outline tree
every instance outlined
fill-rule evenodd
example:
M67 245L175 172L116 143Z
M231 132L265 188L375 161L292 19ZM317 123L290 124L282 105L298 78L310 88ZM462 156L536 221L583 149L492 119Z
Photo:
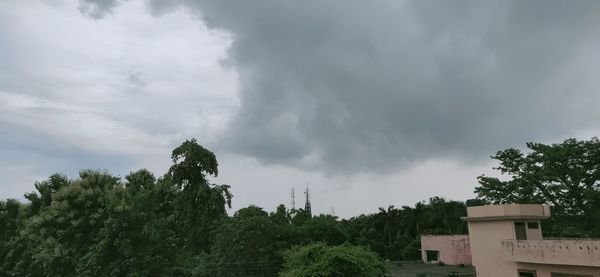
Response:
M13 237L9 243L11 250L6 256L8 263L3 267L20 276L76 276L81 264L81 260L94 241L107 216L107 205L111 200L118 185L118 178L103 172L85 170L80 173L80 179L73 182L69 185L61 185L62 189L52 188L53 193L47 193L48 186L43 184L36 186L40 194L32 199L38 199L43 203L38 213L24 220L17 236ZM31 203L32 207L39 203ZM43 201L49 197L50 201Z
M209 258L195 270L203 276L270 276L277 273L280 269L282 261L281 260L280 251L288 246L286 238L282 233L283 229L266 216L261 214L249 215L243 216L237 215L224 221L214 232L214 242L212 246Z
M37 214L42 207L50 206L52 199L52 194L69 185L69 181L67 177L63 175L57 173L50 176L47 180L40 182L36 182L34 185L38 193L34 192L25 194L25 198L30 201L30 214ZM83 171L82 174L86 174Z
M322 242L331 245L338 245L347 241L347 234L335 217L328 215L320 215L314 217L299 227L301 235L304 239L304 243L317 242Z
M197 143L195 139L190 139L174 149L171 156L173 163L165 177L182 192L177 202L177 218L187 236L187 246L194 251L208 251L210 239L209 237L212 226L226 215L226 206L231 207L231 200L232 196L227 185L217 185L208 183L207 176L218 176L218 163L214 154Z
M299 246L294 246L289 250L285 251L284 256L285 260L284 269L280 276L287 277L310 277L314 276L327 277L361 276L368 277L382 277L385 273L385 266L375 253L363 247L346 244L337 246L328 246L323 243L314 243L309 245Z
M292 222L291 221L291 217L292 218L290 213L283 204L279 204L281 205L277 206L276 211L271 213L269 215L272 220L276 223L280 225L287 225Z
M234 217L239 217L243 218L259 216L262 217L268 217L268 213L262 209L262 208L255 205L250 205L250 206L240 209L234 214Z
M167 186L162 182L158 182L149 171L142 169L126 176L125 190L119 190L115 197L107 204L107 217L93 244L84 256L79 271L81 275L90 276L153 276L174 275L173 264L177 263L176 258L183 252L180 237L176 232L172 203L176 196L171 186Z
M10 253L11 249L9 242L12 238L16 237L18 229L19 219L22 213L22 209L23 205L15 199L9 199L5 201L0 201L0 238L3 238L0 241L0 269L8 267L6 263L10 263L10 259L7 258L8 253Z
M518 203L544 203L552 205L554 225L549 232L559 231L564 228L563 224L581 227L580 234L588 236L593 235L600 235L600 225L587 219L598 216L600 205L598 198L598 192L600 188L600 141L595 137L589 140L568 139L558 144L527 143L528 153L512 148L499 151L491 158L499 161L499 166L495 168L508 177L507 181L483 175L478 177L479 186L475 190L479 198L486 202L495 204Z

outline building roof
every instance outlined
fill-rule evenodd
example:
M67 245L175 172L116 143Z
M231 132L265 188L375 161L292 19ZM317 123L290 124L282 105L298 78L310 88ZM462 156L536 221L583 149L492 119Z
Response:
M550 209L548 205L536 204L510 204L506 205L493 205L481 206L467 207L467 217L460 218L465 221L482 221L505 220L531 220L548 219L550 216Z

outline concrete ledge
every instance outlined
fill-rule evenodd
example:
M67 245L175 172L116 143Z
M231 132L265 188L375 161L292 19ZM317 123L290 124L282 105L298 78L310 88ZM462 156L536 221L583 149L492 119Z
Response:
M550 209L548 205L534 204L512 204L508 205L493 205L483 206L467 207L467 217L460 218L465 221L481 221L504 220L533 220L548 219L550 216Z

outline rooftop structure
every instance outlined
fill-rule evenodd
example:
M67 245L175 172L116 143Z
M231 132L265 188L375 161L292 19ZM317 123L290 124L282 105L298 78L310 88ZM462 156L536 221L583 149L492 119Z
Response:
M469 243L469 235L421 235L421 242L422 260L427 263L442 263L448 265L471 265L471 255Z
M512 276L525 277L600 277L600 241L579 239L543 239L540 220L550 218L550 209L547 205L527 204L514 204L512 205L498 205L471 207L467 207L467 217L462 219L468 222L471 252L473 259L473 264L479 277L508 277Z

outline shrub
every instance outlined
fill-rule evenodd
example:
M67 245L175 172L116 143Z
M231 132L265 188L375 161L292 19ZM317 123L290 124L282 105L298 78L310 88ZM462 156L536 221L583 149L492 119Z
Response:
M332 277L353 276L376 277L384 276L385 272L385 266L375 253L362 247L345 244L337 246L328 246L323 243L314 243L309 245L299 246L295 246L284 252L284 270L281 274L282 277Z

